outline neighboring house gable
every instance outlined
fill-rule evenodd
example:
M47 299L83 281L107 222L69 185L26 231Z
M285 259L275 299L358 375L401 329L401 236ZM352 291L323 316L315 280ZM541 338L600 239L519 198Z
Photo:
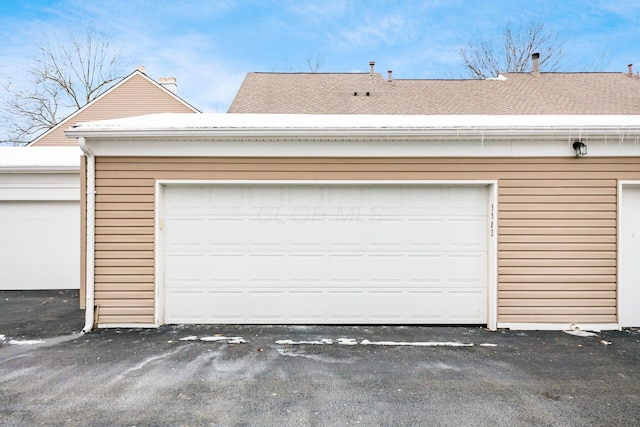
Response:
M138 69L109 90L91 102L62 121L56 126L34 140L28 146L54 146L77 145L77 140L66 137L64 131L75 124L81 122L111 119L158 113L200 113L197 109L185 102L169 89L151 79L142 70Z
M640 79L630 73L505 73L494 79L478 80L418 80L386 79L375 73L248 73L228 111L230 113L347 114L444 115L582 115L640 114Z

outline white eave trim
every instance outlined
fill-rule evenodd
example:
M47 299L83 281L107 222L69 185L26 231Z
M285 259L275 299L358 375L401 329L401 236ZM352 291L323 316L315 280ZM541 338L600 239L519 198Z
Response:
M640 116L406 116L372 115L196 114L158 114L121 119L84 123L66 131L68 137L84 137L97 155L166 156L387 156L570 156L575 155L572 145L577 139L588 144L590 156L640 156Z
M0 173L79 173L80 167L80 160L82 153L78 147L0 147Z
M261 136L269 137L290 136L352 136L356 137L387 136L457 136L482 134L487 136L514 135L560 134L587 132L594 135L617 134L639 135L640 131L640 116L586 116L578 115L574 116L470 115L319 115L289 114L179 114L167 113L92 122L81 123L66 131L67 136L74 137L101 138L124 137L198 137Z

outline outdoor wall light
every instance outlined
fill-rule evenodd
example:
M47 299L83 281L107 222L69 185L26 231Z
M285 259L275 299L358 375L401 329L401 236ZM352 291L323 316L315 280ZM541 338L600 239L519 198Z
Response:
M587 145L580 141L577 141L573 143L573 147L576 152L576 156L583 156L587 154Z

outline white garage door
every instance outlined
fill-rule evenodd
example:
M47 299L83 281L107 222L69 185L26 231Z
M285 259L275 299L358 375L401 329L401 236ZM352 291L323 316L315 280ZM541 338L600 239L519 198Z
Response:
M620 208L619 237L619 254L618 305L619 309L618 322L621 327L636 327L640 326L640 287L639 279L640 273L640 185L623 185L622 190Z
M0 201L0 290L78 289L80 277L80 209L77 201Z
M320 324L487 323L487 230L488 188L479 186L381 185L359 184L312 185L308 184L283 185L267 184L243 185L176 185L164 187L164 279L165 323L230 323L283 324L316 323Z

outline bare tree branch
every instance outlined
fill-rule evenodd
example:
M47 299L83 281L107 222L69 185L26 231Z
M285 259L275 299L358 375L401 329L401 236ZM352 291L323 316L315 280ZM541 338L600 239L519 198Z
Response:
M494 77L503 72L525 72L530 70L530 59L532 53L540 52L539 67L541 71L557 71L564 57L563 44L555 33L547 31L542 23L537 22L513 29L511 23L508 23L502 35L501 44L497 45L490 39L470 40L465 47L459 49L458 52L462 59L465 67L473 78L483 78Z
M10 118L10 134L8 140L15 142L28 142L36 136L54 127L68 115L88 104L107 90L124 75L120 63L120 51L112 47L108 37L90 27L82 36L71 34L61 39L47 34L36 45L37 56L33 60L32 65L26 72L30 80L21 86L9 84L4 88L7 96L4 107L4 113Z

